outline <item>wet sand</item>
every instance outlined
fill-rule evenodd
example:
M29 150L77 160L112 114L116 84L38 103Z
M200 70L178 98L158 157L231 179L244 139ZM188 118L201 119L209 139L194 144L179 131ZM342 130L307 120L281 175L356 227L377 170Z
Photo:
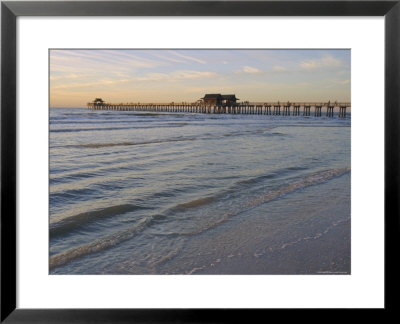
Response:
M289 274L340 274L350 274L350 219L330 229L328 233L318 238L305 240L285 247L284 249L272 251L260 256L249 255L238 258L228 258L220 262L216 262L206 268L195 272L198 274L276 274L280 275Z

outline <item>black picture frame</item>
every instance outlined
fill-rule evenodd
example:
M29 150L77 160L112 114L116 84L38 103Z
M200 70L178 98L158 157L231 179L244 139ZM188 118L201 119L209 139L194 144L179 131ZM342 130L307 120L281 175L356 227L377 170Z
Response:
M400 150L399 139L400 117L400 0L389 1L318 1L125 1L121 2L117 1L2 1L1 6L1 318L1 322L10 323L140 323L147 322L162 323L233 322L238 321L238 315L245 315L250 323L253 316L259 316L263 310L236 310L218 309L210 310L176 309L16 309L17 292L16 281L16 194L17 189L16 174L17 153L16 130L16 43L17 39L16 20L18 16L222 16L385 16L385 186L385 311L395 310L397 289L399 281L394 261L396 259L400 224L399 165Z

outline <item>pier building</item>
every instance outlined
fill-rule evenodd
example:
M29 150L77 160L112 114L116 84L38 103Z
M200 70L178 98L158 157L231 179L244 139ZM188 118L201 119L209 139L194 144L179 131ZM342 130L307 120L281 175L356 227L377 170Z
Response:
M201 99L203 104L207 105L222 106L232 106L237 104L238 98L236 98L235 94L222 95L220 94L207 94L202 98Z

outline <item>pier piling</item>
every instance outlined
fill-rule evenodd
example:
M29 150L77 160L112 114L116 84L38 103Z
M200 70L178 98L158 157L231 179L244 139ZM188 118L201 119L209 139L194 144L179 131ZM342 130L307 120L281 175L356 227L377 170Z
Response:
M340 106L339 115L340 118L345 118L346 116L346 106Z
M327 108L327 112L326 116L329 117L334 117L334 106L328 106Z
M311 106L309 105L304 105L303 112L303 116L310 116L310 112Z
M314 116L316 117L320 117L321 115L322 105L316 105L315 107L315 111Z

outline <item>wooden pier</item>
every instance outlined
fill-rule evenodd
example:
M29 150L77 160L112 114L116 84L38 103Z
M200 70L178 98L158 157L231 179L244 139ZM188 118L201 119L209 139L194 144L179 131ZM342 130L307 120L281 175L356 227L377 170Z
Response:
M322 109L326 107L326 117L335 117L334 108L338 110L337 116L341 118L346 118L346 109L352 107L350 103L339 102L331 103L314 103L308 102L284 103L276 102L260 104L252 104L243 105L239 104L230 106L195 104L150 104L128 103L121 103L117 104L105 102L98 98L87 104L89 110L130 111L145 111L152 112L187 113L218 114L243 114L266 115L271 115L280 116L282 111L282 116L310 116L319 117L323 116Z

